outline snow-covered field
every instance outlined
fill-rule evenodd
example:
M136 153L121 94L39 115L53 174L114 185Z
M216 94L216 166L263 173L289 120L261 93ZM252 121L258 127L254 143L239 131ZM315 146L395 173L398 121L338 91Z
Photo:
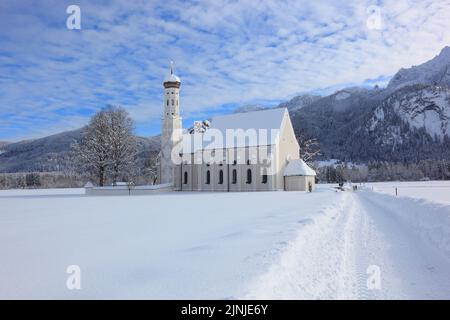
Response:
M305 299L450 298L450 199L444 197L438 202L390 195L371 191L371 185L358 192L336 192L328 186L319 186L317 192L205 193L172 193L143 196L115 196L91 197L80 194L81 190L0 191L0 298L209 298L228 299L251 298L284 298ZM68 265L78 265L81 270L81 290L67 290ZM380 286L366 285L379 270Z
M450 205L450 181L421 181L417 182L385 182L367 183L366 186L372 188L374 191L394 195L397 187L397 196L419 198L437 202L445 203Z

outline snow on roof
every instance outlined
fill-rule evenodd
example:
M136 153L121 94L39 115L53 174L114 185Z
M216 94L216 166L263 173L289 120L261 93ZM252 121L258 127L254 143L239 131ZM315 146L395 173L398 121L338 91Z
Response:
M212 119L210 128L204 133L183 134L183 153L191 153L203 149L216 149L240 147L245 147L265 145L274 145L278 143L279 135L287 109L285 108L275 108L277 109L260 110L251 112L217 116ZM235 130L230 133L236 133L235 139L227 139L227 130ZM217 139L218 134L222 139Z
M175 75L174 70L174 66L173 61L171 61L169 70L169 74L164 78L164 82L181 82L180 78L179 77Z
M243 113L236 113L234 114L217 116L212 119L212 123L211 127L218 129L225 132L226 129L238 129L238 128L246 130L249 129L280 129L282 122L284 116L287 111L287 108L276 108L274 109L261 110Z
M292 159L294 160L290 160L284 171L284 176L316 176L316 172L310 167L301 159Z

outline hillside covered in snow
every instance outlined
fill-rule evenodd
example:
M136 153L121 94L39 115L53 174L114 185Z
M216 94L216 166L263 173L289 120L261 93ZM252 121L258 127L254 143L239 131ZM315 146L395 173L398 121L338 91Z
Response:
M70 171L73 167L73 155L71 152L71 145L75 142L81 140L84 128L76 130L68 131L42 138L32 140L28 140L2 145L0 143L0 173L11 172L28 172L32 171L43 172L55 172ZM159 136L149 138L137 137L138 154L139 164L143 164L149 157L151 153L159 151Z
M320 160L324 161L332 159L353 163L390 162L415 163L421 160L450 160L450 47L446 47L435 58L421 65L399 70L390 82L387 88L371 88L353 87L340 90L330 95L322 97L314 94L306 94L298 96L277 106L289 109L295 131L306 138L317 138L320 144L321 152ZM70 144L81 137L81 129L34 140L0 145L0 172L47 171L63 171L71 166ZM138 138L140 162L144 162L150 153L159 151L159 136L147 138ZM245 112L268 109L261 105L245 105L237 108L234 112Z

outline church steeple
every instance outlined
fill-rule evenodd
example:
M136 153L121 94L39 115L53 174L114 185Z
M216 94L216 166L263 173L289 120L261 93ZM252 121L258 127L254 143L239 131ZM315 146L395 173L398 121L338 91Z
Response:
M169 69L169 73L164 79L164 86L167 87L175 87L179 88L181 83L181 81L179 77L175 75L174 70L174 63L172 60L170 63Z
M161 143L161 166L159 179L160 183L174 183L174 164L171 157L171 153L175 145L181 141L182 135L182 120L180 116L180 93L181 79L175 75L173 61L171 61L168 74L165 76L163 84L164 86L164 110L162 122Z

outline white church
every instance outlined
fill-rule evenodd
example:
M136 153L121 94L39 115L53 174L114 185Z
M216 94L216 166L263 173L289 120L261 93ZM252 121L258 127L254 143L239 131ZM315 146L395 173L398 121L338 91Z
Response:
M300 159L300 148L295 136L288 110L284 108L269 109L260 111L217 116L208 121L197 121L190 130L183 129L180 113L180 95L181 79L174 74L173 63L171 63L169 73L164 80L164 112L162 120L161 143L161 151L157 159L158 184L170 184L176 191L217 191L221 192L260 191L314 191L316 172Z

